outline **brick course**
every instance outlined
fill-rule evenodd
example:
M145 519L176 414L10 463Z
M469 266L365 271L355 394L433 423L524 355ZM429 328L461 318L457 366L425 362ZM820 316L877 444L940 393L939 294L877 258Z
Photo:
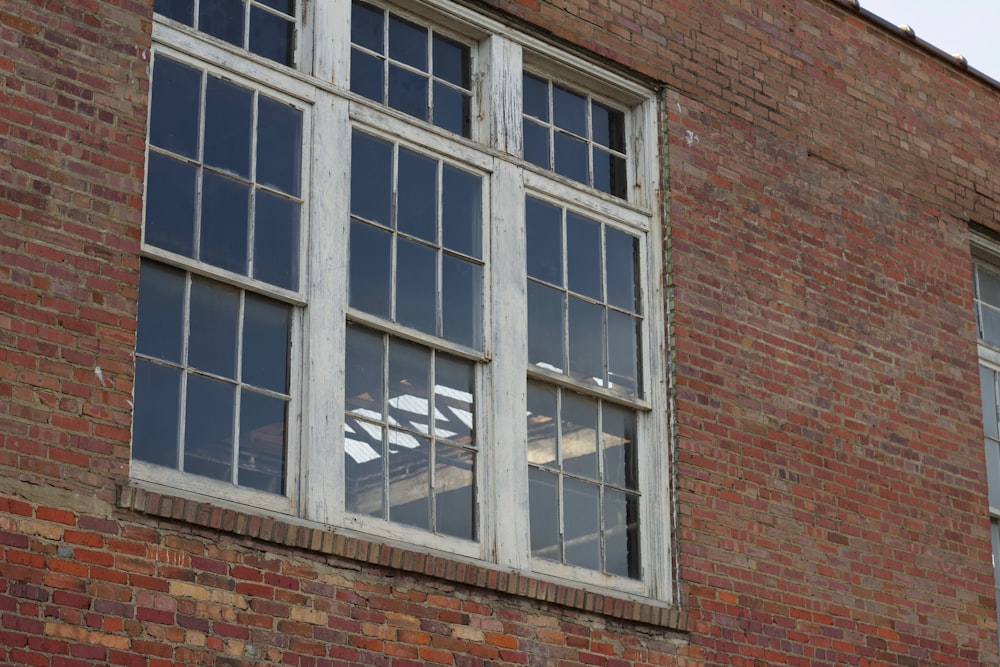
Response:
M347 664L714 665L979 665L999 662L972 310L969 224L999 232L1000 88L835 0L737 1L484 0L480 5L663 87L664 218L674 415L675 490L665 484L661 496L676 495L679 605L666 607L592 594L520 575L128 487L127 473L152 3L123 0L0 0L0 663L31 665Z

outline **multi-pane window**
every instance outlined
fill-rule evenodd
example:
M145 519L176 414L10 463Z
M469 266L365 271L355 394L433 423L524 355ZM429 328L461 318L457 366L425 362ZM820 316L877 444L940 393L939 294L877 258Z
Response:
M642 135L653 130L652 92L460 7L338 0L310 3L269 0L156 0L145 209L139 293L132 478L369 534L496 565L662 599L669 597L669 561L665 554L668 508L651 501L650 482L667 478L662 450L663 390L652 378L662 377L657 243L653 212L655 162ZM530 74L521 62L530 50Z

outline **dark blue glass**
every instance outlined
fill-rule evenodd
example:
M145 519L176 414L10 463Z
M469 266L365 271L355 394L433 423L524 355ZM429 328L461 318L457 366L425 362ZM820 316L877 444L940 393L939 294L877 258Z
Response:
M178 160L150 150L148 166L144 239L147 244L189 257L193 257L195 220L195 188L197 169L195 165Z
M299 277L300 203L257 189L254 222L254 252L253 277L287 289L299 290Z
M593 151L593 186L597 189L623 199L627 197L627 180L626 161L622 158L595 147Z
M556 126L567 131L583 137L587 137L587 102L586 98L554 84L552 88L553 112L553 121Z
M610 108L595 102L591 105L592 123L592 138L594 142L618 152L625 152L624 112Z
M189 26L193 25L193 12L194 0L155 0L154 5L154 11L166 17L177 21Z
M482 257L482 180L480 176L445 164L442 170L442 246L478 258Z
M247 293L245 300L243 334L242 367L241 376L242 382L283 394L288 392L288 353L290 341L291 311L289 306L280 302L260 296Z
M469 88L469 47L438 35L433 36L433 73L435 77L442 79L462 88Z
M352 43L384 55L384 11L362 2L354 1L352 5L351 28L351 39Z
M356 93L380 103L384 102L383 65L383 60L361 52L352 48L351 61L351 90Z
M257 140L257 182L276 188L293 196L299 196L301 190L302 112L298 109L262 95L259 99Z
M572 291L598 300L602 300L602 276L601 227L599 223L571 212L567 212L566 219L567 265L567 286Z
M437 334L436 279L436 252L430 247L397 237L396 259L397 263L396 288L396 322L430 334Z
M469 136L469 97L463 93L438 82L433 83L433 124L447 130L463 136Z
M375 222L387 227L391 227L392 195L392 160L393 146L389 142L355 131L352 136L351 189L351 215Z
M190 297L190 326L188 360L189 365L200 370L235 379L237 340L239 321L239 290L214 281L195 277L192 281Z
M432 243L437 243L437 161L401 147L398 154L397 177L397 195L398 203L396 221L397 229L401 232L421 238Z
M250 185L206 170L203 174L200 259L221 268L246 275L247 265L249 206Z
M522 80L523 90L523 113L545 121L549 121L548 86L548 82L532 75L525 73Z
M424 72L428 71L427 44L427 29L390 14L389 21L388 54L391 59L408 65Z
M562 227L561 220L562 212L560 208L529 197L526 202L527 272L529 276L561 287L564 286L562 276Z
M250 11L249 50L276 62L289 66L294 65L294 54L295 38L294 21L282 17L252 6Z
M237 485L277 494L284 494L287 427L287 403L282 399L243 389L240 396L240 439L239 464Z
M234 385L194 374L188 374L185 431L184 471L226 482L232 482L233 437L235 389Z
M200 0L199 18L198 29L208 34L238 46L243 46L244 22L244 0Z
M349 412L360 410L376 414L378 419L384 419L383 383L384 373L384 349L383 336L357 326L348 325L346 334L345 409Z
M444 254L442 258L442 336L450 340L470 347L479 348L481 344L480 324L482 319L481 297L482 289L482 268L478 265Z
M555 372L566 373L566 368L564 359L565 353L563 345L565 328L564 321L564 295L559 291L528 280L528 344L529 362Z
M560 132L554 132L554 164L553 168L555 172L581 183L588 184L588 146L584 141Z
M605 373L604 307L570 296L568 306L568 343L569 375L589 383L595 381L604 383Z
M178 464L178 435L181 373L179 369L165 366L138 359L136 363L134 394L135 408L133 413L132 454L134 459L176 469Z
M143 259L140 268L137 329L137 353L170 361L178 364L182 363L185 272Z
M388 319L390 315L390 298L391 274L390 267L392 234L364 223L352 221L350 233L350 270L349 301L351 307Z
M250 148L252 137L252 91L210 75L207 82L205 118L204 163L246 178L250 176Z
M193 159L197 159L201 79L201 72L160 55L155 57L152 81L149 140L152 145Z
M631 235L605 226L605 247L607 274L607 303L630 312L638 312L639 293L637 280L638 274L638 240Z
M428 120L428 80L423 76L391 64L389 64L388 105L393 108L422 120Z
M523 145L524 159L534 164L546 169L550 168L549 135L549 128L538 124L532 121L525 119L523 123Z

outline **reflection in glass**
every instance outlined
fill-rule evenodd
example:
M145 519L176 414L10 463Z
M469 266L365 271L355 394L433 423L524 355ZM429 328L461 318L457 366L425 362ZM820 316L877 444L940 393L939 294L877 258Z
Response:
M435 356L434 419L434 437L445 439L468 446L475 447L474 430L474 363L438 353Z
M610 309L607 311L608 323L608 374L609 388L619 393L635 397L639 387L639 320Z
M479 347L481 343L481 332L482 310L481 304L482 286L482 267L446 254L442 256L442 336L452 341L472 347Z
M187 399L186 406L184 471L228 482L232 481L233 445L233 423L235 387L231 384L194 374L187 374Z
M401 147L398 154L397 177L397 195L398 201L396 221L398 231L418 237L432 243L437 242L437 161Z
M634 313L638 311L638 301L639 293L637 284L638 240L631 235L605 226L607 298L609 304Z
M137 359L135 372L132 453L133 458L158 465L176 468L178 455L178 433L181 371L177 369L152 363L142 359Z
M140 268L137 329L137 346L136 351L140 354L180 363L182 358L185 276L184 272L147 260L142 260Z
M253 91L209 75L207 82L205 112L204 163L232 173L245 179L249 178Z
M302 128L302 111L286 104L260 95L259 100L257 134L257 182L277 189L296 197L300 195Z
M383 394L384 350L383 337L356 326L348 326L346 341L346 369L345 373L346 387L346 411L367 415L375 419L382 419L384 415Z
M482 177L445 164L442 168L442 246L478 258L482 257L481 245L482 203Z
M351 215L378 223L386 227L391 227L392 179L392 144L356 131L352 135Z
M564 298L562 293L549 287L530 281L528 285L528 341L529 363L558 372L563 372L566 367L564 359L565 352L564 343Z
M434 486L436 528L437 532L468 540L475 539L474 470L474 458L472 452L461 448L448 446L438 443L435 450Z
M245 297L241 380L246 383L280 393L288 393L288 351L290 343L290 328L291 308L283 303L258 295L247 293Z
M390 338L389 343L388 386L389 422L429 434L431 408L429 391L431 354L425 347Z
M354 513L384 518L384 494L383 490L384 474L383 466L384 458L384 431L382 427L366 421L348 419L345 424L345 506L347 510Z
M390 317L390 269L391 235L368 224L352 221L350 233L350 277L349 298L351 307L386 318Z
M239 290L216 282L194 277L191 284L190 303L190 325L188 361L193 368L235 379L236 349L240 299Z
M254 242L253 273L255 278L291 290L297 290L299 279L298 273L300 204L263 190L258 190L256 196L254 222Z
M151 150L149 154L144 233L144 240L148 244L189 257L193 257L195 218L195 183L197 168L192 164L179 161Z
M543 466L556 466L556 440L557 436L556 421L556 392L548 387L529 382L527 390L527 404L528 462L532 464Z
M570 296L568 314L568 344L569 374L573 377L589 381L594 380L604 384L604 310L601 306Z
M199 258L210 264L245 275L247 271L247 251L250 186L239 181L205 170L203 176Z
M287 404L284 400L250 391L243 390L240 399L240 440L239 465L237 481L238 485L278 494L284 494L285 460L287 429Z
M198 27L203 32L238 46L243 46L243 24L244 12L243 0L200 0L199 21Z
M397 237L396 259L397 263L396 306L396 322L430 334L437 334L436 281L436 252L431 248L421 244Z
M597 403L564 391L562 392L560 448L561 452L562 468L564 472L596 480L598 476L597 437Z
M562 273L562 238L561 209L552 205L529 197L526 201L527 271L529 276L558 286L563 286Z
M635 414L630 410L604 403L602 411L602 444L604 455L604 483L633 490L638 489L636 451L636 427Z
M294 22L251 5L250 14L250 26L248 47L250 51L274 61L289 66L294 64Z
M193 159L197 157L201 78L201 72L160 55L155 59L152 83L149 140L152 145Z
M561 560L559 545L559 482L556 474L528 466L529 482L530 543L532 556L557 561Z
M605 554L605 571L611 574L634 578L640 578L638 527L638 499L635 495L605 488L604 495Z
M601 226L598 222L567 211L566 220L567 265L567 286L572 291L598 300L602 299Z
M600 521L601 517L600 498L600 488L596 485L569 477L563 477L564 544L565 562L569 564L597 570L601 569Z
M424 529L430 529L430 482L429 441L425 438L402 434L390 429L390 446L388 450L389 486L389 519L395 522L413 526Z
M388 105L393 108L422 120L428 120L428 81L425 77L390 63L388 75Z

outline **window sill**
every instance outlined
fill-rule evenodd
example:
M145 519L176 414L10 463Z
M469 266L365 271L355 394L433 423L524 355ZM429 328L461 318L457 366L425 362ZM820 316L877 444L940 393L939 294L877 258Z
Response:
M590 591L574 586L547 581L531 575L506 571L484 564L476 564L343 534L326 527L305 525L274 517L257 515L210 502L166 494L136 486L120 485L118 491L118 507L154 517L179 521L223 532L425 576L554 604L577 610L682 632L688 631L688 616L675 606Z

